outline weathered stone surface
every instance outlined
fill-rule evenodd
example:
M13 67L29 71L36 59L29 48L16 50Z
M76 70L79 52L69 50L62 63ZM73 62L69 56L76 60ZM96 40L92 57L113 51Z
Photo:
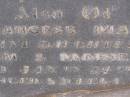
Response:
M84 96L91 97L95 97L95 95L101 97L128 97L129 93L129 89L124 89L118 90L118 89L129 85L130 81L130 30L130 7L130 0L0 0L0 97L18 97L35 96L39 95L44 96L52 96L61 97L68 92L70 93L63 97L71 97L75 96L80 97ZM96 93L99 91L105 91L103 92Z

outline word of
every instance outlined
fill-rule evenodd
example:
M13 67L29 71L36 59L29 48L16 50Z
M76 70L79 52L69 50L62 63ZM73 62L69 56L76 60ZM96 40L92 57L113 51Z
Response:
M82 9L82 15L84 19L89 20L98 19L96 18L103 17L105 19L110 19L111 17L111 9L110 8L100 9L98 8L100 7L94 6L96 7L84 6Z

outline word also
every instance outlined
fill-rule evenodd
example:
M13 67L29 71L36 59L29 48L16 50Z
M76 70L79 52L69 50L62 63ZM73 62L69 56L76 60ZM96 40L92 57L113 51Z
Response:
M114 35L127 36L129 34L129 30L127 25L120 25L116 26L114 25L95 25L93 30L94 34L99 35Z

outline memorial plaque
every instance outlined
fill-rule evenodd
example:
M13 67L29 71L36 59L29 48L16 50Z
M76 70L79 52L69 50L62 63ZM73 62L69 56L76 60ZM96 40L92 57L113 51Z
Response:
M130 95L129 91L130 91L130 34L130 0L0 0L0 97L68 97L127 97Z

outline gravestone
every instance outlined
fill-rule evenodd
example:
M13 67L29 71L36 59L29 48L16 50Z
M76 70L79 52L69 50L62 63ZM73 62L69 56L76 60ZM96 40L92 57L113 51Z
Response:
M128 97L129 93L130 73L130 31L130 8L129 10L130 0L0 0L0 97L26 97L35 96L39 95L44 96L48 95L58 97L85 97L86 94L89 97L97 97L98 95L102 97L109 97L110 95L113 97ZM127 89L119 90L117 88L123 88L127 87ZM100 93L100 91L105 91L108 93L102 92Z

